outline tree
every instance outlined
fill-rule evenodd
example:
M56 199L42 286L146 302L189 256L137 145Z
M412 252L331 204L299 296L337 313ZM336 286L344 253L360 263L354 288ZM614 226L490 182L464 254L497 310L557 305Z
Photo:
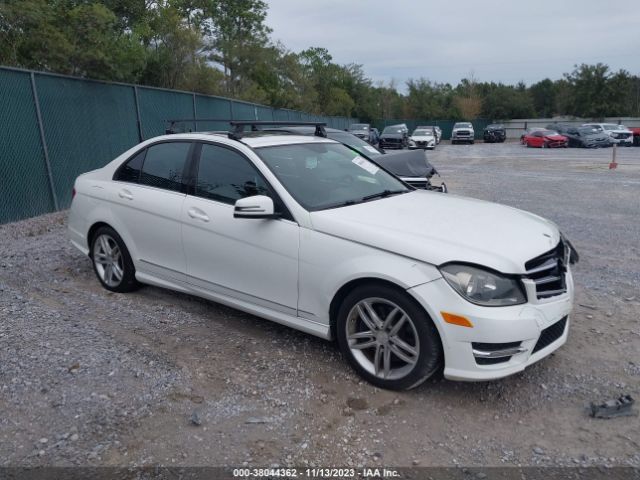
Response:
M532 85L529 89L535 111L535 115L539 117L548 118L552 117L555 111L556 105L556 96L557 90L553 82L548 78Z
M472 120L478 117L482 110L482 99L479 94L478 87L473 74L471 74L469 79L464 78L456 88L456 93L455 104L459 112L462 119L467 120Z
M100 3L59 3L43 0L10 0L0 5L0 63L22 67L109 80L136 81L144 67L145 61L144 50L135 34L118 30L116 14Z
M271 29L265 25L267 4L260 0L222 0L203 2L203 16L202 27L207 41L206 50L209 54L209 59L221 65L225 75L228 94L233 95L239 91L241 77L251 70L253 63L267 43Z
M571 102L569 106L570 114L581 117L592 118L602 118L612 113L609 102L611 95L611 86L609 82L610 75L608 66L601 63L594 65L589 65L583 64L574 68L573 72L569 74L565 74L565 78L568 84L571 88Z

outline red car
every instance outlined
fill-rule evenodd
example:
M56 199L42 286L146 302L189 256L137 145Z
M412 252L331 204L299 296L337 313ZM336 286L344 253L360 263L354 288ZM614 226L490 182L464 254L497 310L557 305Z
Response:
M527 147L550 148L568 147L568 138L554 131L548 130L537 130L539 131L534 131L524 136L524 143Z
M636 146L640 146L640 128L634 127L628 129L631 130L633 134L633 144Z

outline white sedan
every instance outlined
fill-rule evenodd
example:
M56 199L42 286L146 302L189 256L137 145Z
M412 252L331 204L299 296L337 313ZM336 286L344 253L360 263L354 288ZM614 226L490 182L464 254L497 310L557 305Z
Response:
M423 129L416 129L410 137L409 140L409 149L428 149L432 150L435 149L437 141L433 130Z
M100 169L82 175L76 179L68 226L71 243L91 259L97 278L108 291L127 292L148 284L197 295L327 339L335 339L354 370L370 382L386 389L412 389L443 368L445 378L461 380L490 380L514 374L558 349L567 339L574 286L568 264L578 256L553 223L524 211L478 200L414 189L344 145L322 137L256 133L242 136L198 133L167 135L144 141Z

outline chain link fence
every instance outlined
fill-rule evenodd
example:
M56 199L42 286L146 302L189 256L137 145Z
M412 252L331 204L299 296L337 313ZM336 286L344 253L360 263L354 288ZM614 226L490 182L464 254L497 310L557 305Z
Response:
M187 130L229 130L228 120L321 121L334 128L345 129L358 120L353 118L314 115L292 110L280 109L219 97L133 85L87 80L67 76L0 67L0 224L51 212L69 207L74 180L81 173L101 167L126 150L145 139L164 134L168 119L209 119L185 125Z

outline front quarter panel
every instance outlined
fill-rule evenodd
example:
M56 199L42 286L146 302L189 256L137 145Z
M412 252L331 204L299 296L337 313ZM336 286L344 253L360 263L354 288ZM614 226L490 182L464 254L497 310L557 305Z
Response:
M406 289L440 278L440 272L433 266L402 256L355 242L315 231L311 229L301 228L299 264L299 294L298 309L301 316L326 325L330 325L329 305L340 288L351 281L366 278L385 280Z

